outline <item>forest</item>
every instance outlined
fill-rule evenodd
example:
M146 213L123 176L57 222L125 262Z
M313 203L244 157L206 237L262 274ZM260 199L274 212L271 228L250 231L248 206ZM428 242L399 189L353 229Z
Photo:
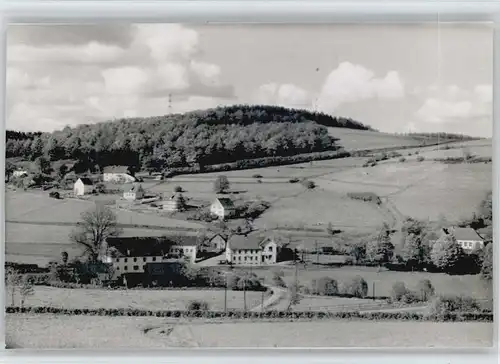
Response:
M93 169L115 164L126 165L145 170L162 170L168 167L201 166L233 162L244 159L272 157L288 157L298 154L313 153L338 150L342 147L336 143L337 139L328 134L327 127L340 127L364 130L371 130L371 128L351 119L334 117L322 113L272 106L262 106L238 105L156 117L123 119L69 127L50 133L25 133L7 130L6 149L6 157L16 157L33 161L42 155L52 161L63 160L75 160Z

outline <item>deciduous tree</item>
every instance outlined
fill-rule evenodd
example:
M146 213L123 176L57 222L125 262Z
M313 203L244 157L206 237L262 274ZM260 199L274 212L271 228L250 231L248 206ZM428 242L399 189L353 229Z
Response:
M452 234L447 234L441 236L434 244L431 251L431 258L432 262L436 267L441 269L447 272L454 272L458 267L460 263L464 256L462 248L457 244L456 240Z
M103 252L103 245L108 237L117 236L121 231L117 226L117 219L116 215L108 206L98 204L93 210L85 211L81 216L81 221L76 229L71 233L70 238L72 241L84 248L88 256L91 261L96 261L100 253Z
M230 186L229 180L228 180L227 176L223 175L218 175L214 183L214 191L217 193L225 193L229 190Z

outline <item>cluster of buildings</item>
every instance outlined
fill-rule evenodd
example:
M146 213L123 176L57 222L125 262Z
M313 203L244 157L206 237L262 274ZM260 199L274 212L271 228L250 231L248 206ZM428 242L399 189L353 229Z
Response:
M287 246L281 244L273 237L244 236L236 235L231 237L227 240L219 234L201 239L197 236L183 235L173 235L138 237L111 237L107 239L100 258L104 262L112 265L117 279L136 277L140 280L152 275L158 275L158 269L164 272L164 267L184 261L195 263L207 256L212 257L220 256L217 262L221 263L242 266L271 265L279 262L284 250L289 250Z

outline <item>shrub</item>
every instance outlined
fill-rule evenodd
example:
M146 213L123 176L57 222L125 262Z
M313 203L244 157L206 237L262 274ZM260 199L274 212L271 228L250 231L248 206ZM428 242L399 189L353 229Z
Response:
M405 157L401 157L399 160L399 162L405 162L406 160L406 158Z
M182 187L178 185L174 187L174 192L179 193L184 192Z
M341 293L348 295L349 295L360 298L365 298L367 295L368 291L368 287L367 283L362 277L358 276L354 277L350 280L351 281L345 282L342 286Z
M408 291L404 283L402 282L395 282L392 287L391 294L391 299L396 302L400 301L402 298Z
M339 292L338 288L338 284L336 280L328 277L324 277L312 280L310 290L311 294L319 295L332 296L337 295Z
M427 279L423 279L418 282L417 287L417 293L422 301L427 301L433 296L435 291L430 280Z
M289 181L289 183L297 183L301 181L297 178L291 178Z
M304 187L308 189L313 189L317 186L316 185L313 181L308 180L304 180L301 182Z
M427 316L436 320L442 321L446 319L450 314L457 313L475 313L480 311L480 306L477 300L471 297L461 296L448 296L440 295L432 298L428 307Z
M209 305L206 301L196 300L191 300L187 305L187 310L190 311L208 311L209 307Z
M425 160L426 159L422 156L419 156L417 159L418 162L421 162Z
M255 174L251 177L258 179L264 178L263 177L263 176L259 174Z
M372 192L351 192L346 194L350 199L359 200L366 202L373 202L377 204L381 204L381 200L379 196Z

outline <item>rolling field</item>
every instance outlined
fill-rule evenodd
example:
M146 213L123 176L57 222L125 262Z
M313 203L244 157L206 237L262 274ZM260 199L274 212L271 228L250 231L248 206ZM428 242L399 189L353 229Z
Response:
M373 131L359 130L343 128L328 128L329 134L341 140L338 143L344 147L347 151L358 150L366 150L397 147L418 146L422 143L414 137L389 134Z
M80 221L81 213L93 209L96 204L92 201L70 199L58 200L49 198L47 194L20 191L12 192L6 192L6 220L25 222L41 222L74 223ZM171 219L153 214L146 214L120 210L117 213L118 224L156 225L167 228L170 227L180 227L196 229L203 226L190 222Z
M224 290L118 290L96 289L70 289L40 286L34 288L34 295L27 298L25 306L29 307L40 306L46 306L66 308L92 309L103 308L127 308L149 310L185 310L188 303L192 300L202 300L207 302L211 310L219 311L224 310ZM227 309L244 310L244 293L240 291L227 290ZM246 291L246 298L247 310L260 305L262 301L262 292Z
M331 320L308 322L246 322L224 323L170 321L166 319L138 317L109 317L8 314L6 318L6 344L14 348L64 349L75 348L102 349L132 349L150 348L155 349L181 347L317 347L424 347L458 348L489 347L493 345L493 337L494 327L492 323L478 323L472 322L458 323L370 321L342 320ZM116 335L121 332L127 335Z
M272 229L277 226L282 227L299 227L304 226L309 227L313 226L326 228L330 221L336 228L345 229L355 229L358 231L375 229L381 226L384 221L383 216L375 204L370 204L353 200L344 195L335 192L318 188L313 190L304 190L301 194L288 198L282 198L274 203L256 222L256 226L266 229Z
M382 197L388 197L395 206L402 214L416 218L436 220L441 215L452 221L466 217L470 217L477 209L480 203L492 186L492 165L480 163L472 164L446 164L423 161L425 162L385 163L369 168L357 168L334 173L315 179L318 185L325 189L330 189L337 192L373 192ZM434 206L430 210L429 206Z
M368 285L368 296L373 296L373 285L375 282L375 296L390 296L393 284L396 282L403 282L408 289L415 289L419 281L423 279L429 279L434 287L437 294L462 295L471 296L480 299L484 299L490 297L491 293L488 288L483 284L479 275L471 275L455 276L438 273L416 272L400 272L383 270L377 273L377 268L353 266L347 266L339 268L318 268L313 266L305 269L299 265L298 280L301 284L308 284L311 280L326 277L336 279L339 285L349 280L358 275L365 279ZM253 270L254 273L265 278L268 283L271 283L273 271L282 270L284 274L283 280L288 283L294 283L295 268L277 268Z

